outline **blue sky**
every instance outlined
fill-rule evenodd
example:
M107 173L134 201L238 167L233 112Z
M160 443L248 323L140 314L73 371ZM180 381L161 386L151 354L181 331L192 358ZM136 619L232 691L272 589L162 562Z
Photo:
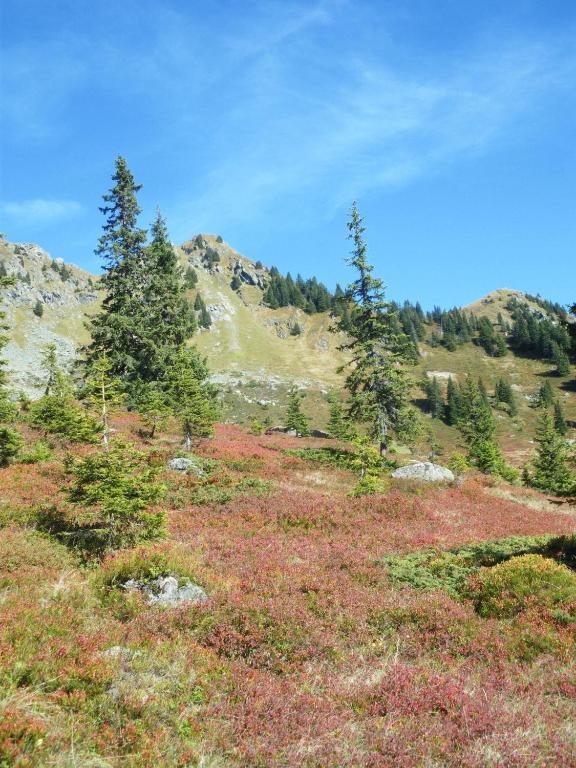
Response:
M370 258L393 298L420 299L425 306L464 304L497 287L517 288L565 303L576 299L576 3L571 0L242 0L166 1L2 0L2 41L0 229L13 241L37 242L52 254L97 271L99 264L93 253L102 225L101 196L108 188L116 154L123 154L141 184L142 225L150 223L157 203L163 208L173 241L180 242L199 231L216 233L248 256L306 276L315 274L331 286L350 277L343 261L348 251L345 225L351 201L357 199L365 219Z

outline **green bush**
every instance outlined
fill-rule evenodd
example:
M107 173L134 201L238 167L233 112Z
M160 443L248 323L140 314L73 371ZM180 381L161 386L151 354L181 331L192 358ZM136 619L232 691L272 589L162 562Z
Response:
M7 466L11 459L15 458L23 445L23 441L19 432L11 427L0 425L0 467Z
M559 537L547 536L525 537L518 536L495 541L469 545L446 551L429 550L402 555L393 555L385 557L382 561L387 570L387 576L392 583L424 590L443 590L456 599L461 599L469 594L468 579L481 568L489 568L512 558L528 554L539 553L569 562L576 558L576 542L574 537Z
M28 464L34 464L50 460L52 457L52 451L50 446L44 442L36 442L27 449L19 454L19 459L21 463Z
M470 593L475 603L476 608L481 615L502 618L513 617L531 604L537 604L540 608L557 609L567 605L576 604L576 574L564 565L537 554L527 554L509 560L489 569L481 569L470 582Z
M74 442L97 443L100 430L98 422L92 417L84 412L81 407L69 398L56 395L49 395L42 398L31 405L28 418L30 425L48 434L53 434Z

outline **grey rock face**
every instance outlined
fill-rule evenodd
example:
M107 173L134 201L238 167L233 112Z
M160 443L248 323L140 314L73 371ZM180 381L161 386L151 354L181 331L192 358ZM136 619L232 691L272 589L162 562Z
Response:
M158 577L158 578L148 582L131 579L124 583L123 587L128 591L139 591L145 596L149 605L155 604L169 606L174 606L180 603L189 603L198 604L208 601L208 595L201 587L186 579L179 585L178 579L173 576Z
M192 459L180 457L169 460L167 466L170 470L186 473L192 473L199 477L204 476L204 471Z
M436 464L429 462L420 462L402 467L392 472L392 477L398 479L408 479L417 480L425 482L453 482L455 477L451 470Z

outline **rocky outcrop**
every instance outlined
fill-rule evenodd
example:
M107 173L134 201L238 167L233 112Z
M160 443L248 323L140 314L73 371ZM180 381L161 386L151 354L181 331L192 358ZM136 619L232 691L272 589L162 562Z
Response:
M392 478L399 479L413 480L425 482L453 482L456 478L450 469L430 462L417 462L392 471Z
M149 605L160 605L172 607L182 603L189 603L198 604L208 601L208 594L199 586L187 579L180 581L174 576L164 576L145 582L131 579L124 583L123 588L128 591L138 591L144 595Z

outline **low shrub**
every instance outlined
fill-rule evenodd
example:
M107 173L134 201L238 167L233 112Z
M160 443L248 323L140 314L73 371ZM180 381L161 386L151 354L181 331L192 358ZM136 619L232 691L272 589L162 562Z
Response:
M567 567L539 554L528 554L510 559L491 568L483 568L470 580L470 593L478 612L483 616L491 616L499 618L508 618L516 615L529 606L534 604L550 610L572 604L576 606L576 574Z
M46 443L41 441L33 444L26 450L20 453L19 458L20 462L26 464L35 464L50 460L52 457L52 448Z

